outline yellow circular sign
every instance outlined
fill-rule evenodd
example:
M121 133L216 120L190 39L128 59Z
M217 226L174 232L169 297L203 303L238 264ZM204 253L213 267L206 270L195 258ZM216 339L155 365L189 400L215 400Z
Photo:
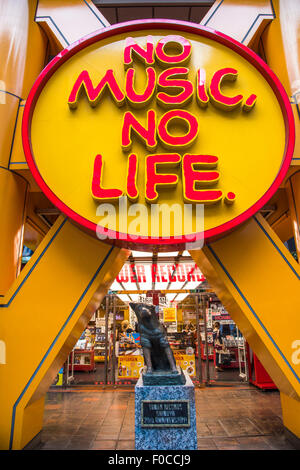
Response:
M288 99L280 82L263 61L249 49L222 34L189 23L153 20L145 22L137 21L101 30L71 46L54 58L41 74L32 89L25 108L23 122L23 144L29 166L36 180L49 199L73 220L95 232L99 237L123 246L151 250L155 244L166 250L171 250L203 238L207 240L219 236L243 222L259 210L278 188L290 164L294 142L293 119Z

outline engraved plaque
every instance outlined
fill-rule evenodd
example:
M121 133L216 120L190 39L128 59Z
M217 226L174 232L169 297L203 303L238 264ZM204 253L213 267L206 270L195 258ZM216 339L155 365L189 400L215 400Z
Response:
M189 400L143 400L141 404L141 427L145 428L162 427L174 427L181 428L190 427L190 407Z

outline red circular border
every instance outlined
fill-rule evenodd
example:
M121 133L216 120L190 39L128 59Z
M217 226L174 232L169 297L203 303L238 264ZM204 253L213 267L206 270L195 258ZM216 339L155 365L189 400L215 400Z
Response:
M195 234L197 240L203 239L207 242L217 238L236 227L258 212L274 194L281 184L288 169L293 155L295 140L295 129L293 115L289 99L282 85L277 77L262 59L255 53L244 45L220 32L188 22L157 19L158 20L139 20L119 24L102 29L80 39L69 46L58 54L45 68L38 77L33 86L27 99L24 111L22 125L22 139L25 156L29 167L38 185L50 201L60 210L77 223L95 234L97 225L75 212L62 202L50 189L41 176L35 163L31 145L31 121L35 105L44 86L58 68L79 51L102 39L122 33L152 29L167 29L193 33L213 40L233 50L252 64L263 76L272 89L279 103L284 118L286 135L285 149L281 167L275 179L265 194L253 205L240 215L221 225L203 232ZM136 249L137 245L141 250L150 251L153 246L159 247L161 251L171 251L184 248L184 244L192 242L188 236L163 238L137 237L134 241L131 235L107 230L106 234L110 237L104 241L123 247Z

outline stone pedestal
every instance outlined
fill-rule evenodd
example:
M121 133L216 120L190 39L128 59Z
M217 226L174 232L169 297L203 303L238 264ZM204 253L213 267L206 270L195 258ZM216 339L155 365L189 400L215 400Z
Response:
M186 381L184 385L144 385L141 375L135 387L135 448L138 450L197 450L197 444L196 419L194 386L189 376L185 373Z

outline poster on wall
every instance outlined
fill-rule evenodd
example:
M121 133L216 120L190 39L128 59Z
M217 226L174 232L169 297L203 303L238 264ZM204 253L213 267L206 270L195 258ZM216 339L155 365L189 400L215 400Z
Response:
M174 357L176 361L176 364L181 367L184 372L185 370L190 377L195 377L196 375L195 355L190 355L182 354L174 352Z
M141 351L140 338L140 334L138 333L133 332L131 333L123 333L120 335L119 344L119 355L122 356L122 355L133 356L131 355L137 356L139 355Z
M167 307L163 308L163 321L166 322L176 322L177 320L177 311L176 307Z
M143 356L140 355L136 356L126 355L128 356L119 356L118 361L118 377L119 379L130 378L138 378L144 366L144 360Z

